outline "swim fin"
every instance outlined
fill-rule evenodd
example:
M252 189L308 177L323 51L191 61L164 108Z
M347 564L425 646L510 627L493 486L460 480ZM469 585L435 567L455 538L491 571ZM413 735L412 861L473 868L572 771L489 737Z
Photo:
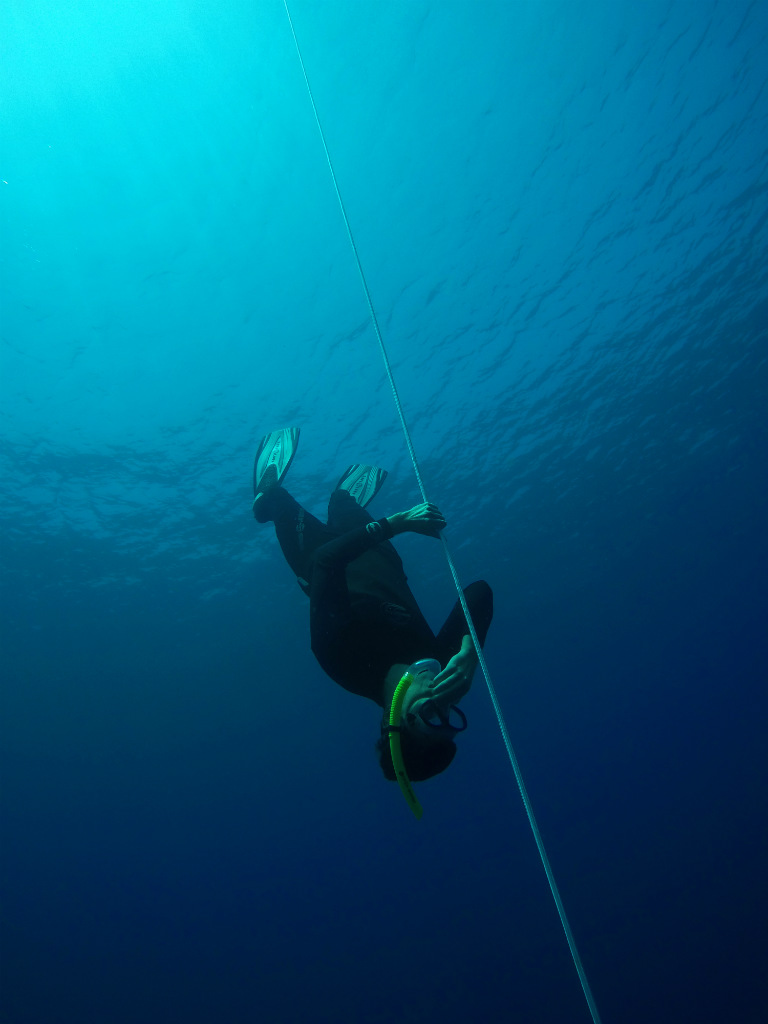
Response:
M373 466L354 464L347 469L339 481L336 488L349 492L361 507L365 507L378 492L388 475L386 470Z
M279 484L286 474L296 452L299 440L300 428L285 428L267 434L262 438L255 457L253 478L254 494L254 514L260 497L269 489Z

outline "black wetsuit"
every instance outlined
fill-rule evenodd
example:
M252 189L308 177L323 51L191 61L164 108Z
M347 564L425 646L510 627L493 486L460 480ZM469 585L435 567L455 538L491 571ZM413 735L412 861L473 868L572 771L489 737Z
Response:
M408 586L401 559L390 541L392 530L387 520L374 521L346 490L336 490L330 497L327 526L306 511L280 486L265 494L258 517L260 521L274 520L277 537L287 562L310 599L311 648L323 670L339 685L382 706L384 678L394 663L408 664L423 658L436 658L443 667L460 649L463 636L468 632L461 607L458 601L437 636L432 632ZM467 587L464 592L480 643L484 642L492 617L492 591L486 582L480 580Z

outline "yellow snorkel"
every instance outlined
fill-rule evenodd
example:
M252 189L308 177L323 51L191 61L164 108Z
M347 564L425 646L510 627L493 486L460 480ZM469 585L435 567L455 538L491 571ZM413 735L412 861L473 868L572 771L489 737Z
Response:
M415 676L410 670L406 670L395 689L390 710L389 723L389 734L390 750L394 769L399 786L409 806L418 820L422 817L423 811L406 772L403 759L401 743L401 725L403 700L408 689L415 680Z
M405 767L402 749L402 733L404 728L428 738L428 743L434 739L445 738L452 740L455 735L465 729L467 724L466 716L455 704L441 710L428 695L431 682L441 671L440 663L434 659L423 659L408 666L395 689L390 708L388 726L384 727L389 737L389 747L396 779L409 806L417 819L422 818L423 810L414 791ZM403 727L403 708L407 692L412 684L418 680L425 689L408 712L408 725ZM451 712L460 720L459 724L453 724L448 720ZM419 777L428 778L430 773Z

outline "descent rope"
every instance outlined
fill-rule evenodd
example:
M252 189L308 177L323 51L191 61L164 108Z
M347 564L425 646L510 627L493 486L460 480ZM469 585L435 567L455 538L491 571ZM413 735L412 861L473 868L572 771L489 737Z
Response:
M440 539L484 678L502 736L551 892L593 1022L602 1024L550 864L500 705L469 610L454 562L445 538L441 535ZM291 31L335 191L368 306L370 316L415 474L420 493L424 502L428 500L417 458L374 307L371 295L343 201L288 6L287 0L283 0Z

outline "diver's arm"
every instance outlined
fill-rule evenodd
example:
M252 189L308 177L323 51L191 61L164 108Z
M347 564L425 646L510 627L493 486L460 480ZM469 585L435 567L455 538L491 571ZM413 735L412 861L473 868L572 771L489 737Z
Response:
M413 532L437 537L447 522L433 503L424 503L411 509L377 521L373 521L360 528L351 531L321 546L315 554L315 560L318 565L345 565L357 558L368 550L398 534L406 532Z

